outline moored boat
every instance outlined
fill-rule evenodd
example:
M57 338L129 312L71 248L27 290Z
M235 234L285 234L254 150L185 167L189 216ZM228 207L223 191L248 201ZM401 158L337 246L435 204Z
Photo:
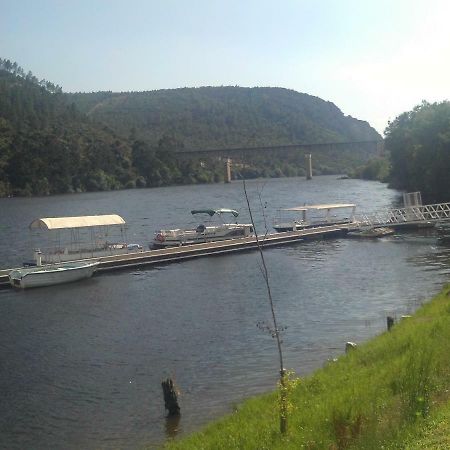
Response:
M363 227L358 229L347 232L347 236L355 238L378 238L394 234L394 229L387 227Z
M436 223L436 229L441 230L450 230L450 218L449 218L445 220L441 220Z
M208 209L192 210L190 214L197 215L205 215L209 219L202 223L195 228L189 229L161 229L156 232L153 241L150 245L151 248L162 248L187 245L209 242L240 238L253 235L253 227L251 224L225 223L222 219L222 215L227 214L237 218L239 214L236 210L221 208L223 209ZM220 223L210 222L213 217L218 218Z
M283 232L294 231L325 226L349 224L354 222L356 205L354 204L319 204L317 205L306 205L282 209L278 210L278 214L274 221L273 228L278 232ZM341 213L346 210L350 210L350 217Z
M32 236L32 241L36 243L34 253L34 260L26 263L30 265L51 264L92 258L142 252L142 245L127 243L126 234L126 222L121 216L114 214L108 215L82 216L39 218L34 220L29 226Z
M83 279L91 277L97 268L99 262L76 262L64 263L40 266L15 269L10 272L8 276L11 285L16 288L28 288L48 286L77 281Z

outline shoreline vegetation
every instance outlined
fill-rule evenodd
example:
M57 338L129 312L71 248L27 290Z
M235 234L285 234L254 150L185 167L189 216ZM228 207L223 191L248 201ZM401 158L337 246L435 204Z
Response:
M61 87L44 79L38 80L31 71L26 72L15 62L0 58L0 197L33 196L179 185L219 183L225 180L225 165L217 157L178 159L175 152L181 149L255 147L304 143L351 142L382 140L382 136L366 122L347 116L334 104L310 95L283 88L262 87L248 88L233 86L185 88L138 92L120 92L64 93ZM410 111L400 114L384 131L384 153L377 155L362 148L313 153L313 175L346 175L350 177L388 182L390 187L411 192L420 190L426 203L442 203L450 198L448 175L450 168L450 102L430 103L424 101ZM269 153L244 157L233 165L233 179L243 179L305 176L305 152Z
M408 316L398 320L392 328L348 352L307 377L290 381L288 425L287 434L281 435L279 431L278 400L278 391L248 399L236 407L235 412L208 425L202 430L185 437L168 441L162 446L166 449L334 449L445 449L450 448L450 283L430 301L417 310L413 316Z
M381 136L366 122L347 116L334 104L313 96L282 88L246 88L234 86L187 88L141 92L104 92L71 94L63 92L61 87L25 71L15 62L0 58L0 197L36 196L150 187L224 182L226 170L225 162L217 157L178 158L175 152L182 149L216 149L281 145L300 143L357 142L381 140ZM242 179L301 176L305 174L305 152L266 153L249 156L236 161L233 167L233 178ZM366 162L375 153L366 148L333 150L318 152L314 155L315 174L342 174Z
M383 137L366 122L347 116L334 104L310 95L283 88L262 87L248 88L233 86L185 88L138 92L120 92L64 93L61 87L44 79L38 80L31 71L26 72L15 62L0 58L0 197L33 196L164 186L217 183L225 180L225 164L217 157L178 158L176 152L181 149L230 148L306 144L381 141ZM390 187L411 192L420 190L426 203L441 203L450 199L450 184L447 179L450 168L450 102L430 103L424 101L410 111L400 114L384 131L384 153L378 154L365 148L314 151L313 175L346 175L350 177L388 182ZM232 173L234 179L294 177L305 175L305 151L253 153L234 162Z
M448 202L450 198L450 184L448 180L448 174L450 170L450 101L432 103L424 101L410 111L402 113L393 121L388 123L388 126L384 132L385 154L373 159L349 173L351 177L388 182L390 187L410 192L419 190L427 203L435 203Z

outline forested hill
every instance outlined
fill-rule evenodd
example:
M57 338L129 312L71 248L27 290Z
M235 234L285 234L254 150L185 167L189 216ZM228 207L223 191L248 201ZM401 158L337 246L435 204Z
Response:
M26 72L14 62L0 58L0 196L46 195L64 193L224 181L223 163L212 157L200 160L178 160L172 152L179 148L215 148L297 143L339 142L372 140L381 138L367 123L345 116L335 105L311 96L279 88L242 88L232 87L165 90L139 93L119 93L65 94L60 87L47 80L39 80L30 72ZM299 153L294 155L261 155L234 167L232 175L236 178L295 176L304 174L304 155ZM367 160L367 155L362 152L348 150L330 157L315 158L315 173L344 173Z
M86 115L78 112L74 104L69 104L60 87L46 80L39 80L30 72L26 73L17 64L7 60L0 59L0 196L19 195L40 195L91 190L112 189L126 186L137 178L132 166L132 149L128 142L103 125L94 124Z
M123 136L133 136L152 143L164 135L169 135L181 142L188 148L217 148L298 143L315 143L360 141L381 139L380 135L366 122L345 115L334 104L316 97L281 88L206 87L140 92L119 93L105 92L67 94L80 110L95 119L107 124Z

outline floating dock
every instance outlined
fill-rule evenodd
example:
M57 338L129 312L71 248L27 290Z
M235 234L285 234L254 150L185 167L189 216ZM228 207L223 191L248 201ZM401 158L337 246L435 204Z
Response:
M405 200L406 207L388 210L359 217L354 217L352 222L343 224L337 224L284 232L274 233L259 236L259 242L263 248L299 242L307 240L321 239L347 235L349 231L370 227L386 227L397 229L419 228L433 226L438 223L445 224L450 223L450 202L430 205L422 205L420 200L417 205ZM138 252L84 259L81 261L100 261L96 273L97 274L107 271L140 267L158 264L166 264L200 257L253 250L258 247L255 236L234 239ZM38 225L43 221L47 221L44 228L62 228L54 225L55 220L70 220L72 225L74 220L83 221L82 226L87 226L83 223L86 218L97 221L108 219L108 224L125 223L119 215L106 216L78 217L41 219L35 221ZM0 288L10 287L8 275L13 269L0 270ZM106 225L103 222L95 225Z
M257 249L258 245L255 236L213 242L137 252L96 258L85 259L82 261L100 261L95 275L108 271L162 264L177 262L200 257L246 251ZM309 240L329 238L346 235L349 230L354 228L353 224L325 226L289 232L267 234L259 236L260 245L264 248L294 243ZM0 270L0 288L6 288L10 287L8 275L11 269Z

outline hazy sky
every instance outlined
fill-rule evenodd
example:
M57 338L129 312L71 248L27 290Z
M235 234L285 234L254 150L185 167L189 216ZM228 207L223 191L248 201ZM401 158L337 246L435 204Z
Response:
M449 99L450 84L450 0L318 0L312 1L221 0L121 0L0 0L0 57L15 61L26 70L62 86L65 92L106 90L119 91L135 91L210 85L269 86L285 87L333 101L346 114L367 121L381 133L388 122L404 111L409 110L424 99L431 102Z

